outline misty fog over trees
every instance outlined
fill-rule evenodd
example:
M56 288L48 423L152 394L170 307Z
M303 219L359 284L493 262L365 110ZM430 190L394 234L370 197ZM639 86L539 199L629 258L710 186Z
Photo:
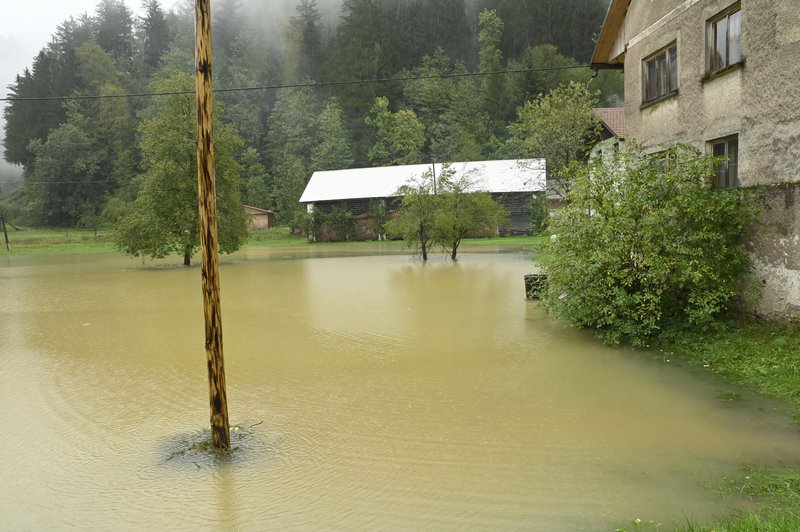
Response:
M622 78L615 72L602 71L596 76L586 67L610 0L290 0L276 1L216 0L213 19L214 85L217 117L240 137L232 173L240 180L241 202L277 211L280 222L289 224L301 208L297 201L314 170L407 163L537 156L519 152L520 142L509 142L518 109L531 99L569 81L587 82L605 107L621 104ZM24 167L24 185L4 201L16 217L36 225L75 226L102 215L112 222L136 201L148 167L141 148L146 125L161 111L157 95L96 99L11 100L5 110L5 160ZM8 89L11 98L146 94L184 87L170 82L194 71L194 2L185 1L166 11L157 0L144 0L140 17L122 0L100 0L94 13L75 16L59 25L31 64ZM339 84L330 82L405 78L402 80ZM509 70L517 72L480 76L463 75ZM190 157L181 151L174 158Z

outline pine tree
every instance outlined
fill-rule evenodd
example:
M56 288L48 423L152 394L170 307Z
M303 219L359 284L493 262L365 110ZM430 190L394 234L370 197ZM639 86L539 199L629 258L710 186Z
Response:
M95 41L106 51L111 55L120 67L127 70L131 67L134 47L134 32L133 13L122 0L100 0L95 12Z
M148 76L157 69L162 55L169 49L170 35L166 15L158 0L145 0L142 5L146 15L140 19L140 60L143 66L144 75Z
M350 137L343 123L342 111L336 99L330 99L319 117L320 142L312 148L310 163L313 170L331 170L348 168L353 164L352 148L350 142Z
M301 79L305 78L318 79L322 60L322 54L323 40L321 24L321 16L317 7L316 0L302 0L296 9L298 14L290 19L289 30L289 45L293 47L297 58L293 66L295 71L286 77L290 79Z

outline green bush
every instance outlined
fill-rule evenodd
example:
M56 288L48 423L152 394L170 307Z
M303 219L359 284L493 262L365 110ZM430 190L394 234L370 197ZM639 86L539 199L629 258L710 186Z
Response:
M541 193L532 198L527 205L527 209L529 213L529 217L531 230L531 234L536 235L540 235L547 229L549 218L549 208L548 201L545 194Z
M331 238L336 241L350 241L354 239L356 226L356 220L352 212L338 205L328 214L326 222L332 233Z
M320 227L324 222L324 213L315 211L310 213L304 209L300 208L293 211L290 219L288 225L291 234L298 235L304 234L313 235L318 235Z
M547 309L578 326L595 329L606 342L615 343L625 340L640 345L672 320L699 326L708 325L729 306L750 266L739 243L753 221L755 208L746 191L739 189L711 189L708 180L722 160L700 155L698 151L688 146L676 146L654 156L646 156L640 147L633 146L611 157L598 158L587 166L570 168L574 178L567 207L558 212L549 225L555 234L545 255L549 284L545 297Z

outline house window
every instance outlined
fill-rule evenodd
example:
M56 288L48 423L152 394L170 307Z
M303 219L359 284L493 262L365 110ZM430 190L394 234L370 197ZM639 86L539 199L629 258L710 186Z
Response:
M740 4L736 3L725 11L708 21L706 42L707 56L707 72L711 74L741 62L741 50L740 46L741 36L741 11Z
M644 60L643 70L644 86L644 103L649 102L670 94L677 92L678 88L677 53L677 46L674 42L666 48Z
M709 142L711 154L716 157L726 157L727 159L721 163L717 170L714 180L714 187L721 188L735 187L739 186L738 171L738 136L733 136L715 140Z

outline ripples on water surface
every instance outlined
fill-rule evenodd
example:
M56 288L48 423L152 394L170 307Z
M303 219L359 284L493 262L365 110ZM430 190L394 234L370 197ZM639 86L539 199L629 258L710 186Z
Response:
M800 439L788 419L757 398L731 405L717 399L726 386L641 354L604 348L586 336L547 320L535 303L523 300L522 277L532 266L524 255L466 254L457 264L437 259L424 265L403 256L310 258L307 252L251 250L222 260L222 296L229 406L237 450L226 458L199 451L208 417L199 269L148 264L115 256L17 258L1 263L0 349L4 376L0 391L0 459L3 529L93 528L225 529L612 529L635 517L670 523L726 511L726 506L700 484L736 473L742 462L795 463L800 453Z

